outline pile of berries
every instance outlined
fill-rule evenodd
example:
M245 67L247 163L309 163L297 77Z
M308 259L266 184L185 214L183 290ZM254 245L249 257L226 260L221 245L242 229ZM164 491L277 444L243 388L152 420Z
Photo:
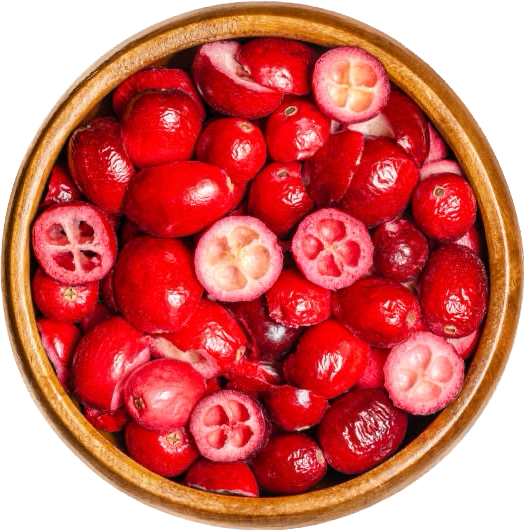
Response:
M34 255L38 264L31 283L42 344L62 385L78 402L88 421L99 429L124 434L126 452L145 468L189 486L220 493L250 496L300 493L319 485L330 468L346 475L360 474L383 461L400 448L412 417L437 413L455 398L464 382L465 360L473 353L486 311L488 294L475 195L443 139L412 100L391 83L381 62L364 50L350 45L323 51L301 42L278 38L255 38L243 44L233 41L214 41L196 49L190 73L178 68L151 67L133 74L112 92L113 114L96 118L73 132L67 146L67 161L57 161L32 229Z

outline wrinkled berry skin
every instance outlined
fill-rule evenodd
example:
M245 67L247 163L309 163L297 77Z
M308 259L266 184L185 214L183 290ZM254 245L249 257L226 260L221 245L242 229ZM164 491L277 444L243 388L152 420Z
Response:
M407 426L407 414L394 407L384 390L380 389L354 389L334 401L317 428L318 439L327 461L331 466L342 473L355 474L363 472L382 462L398 449L404 438Z
M301 433L273 434L266 446L252 462L252 469L259 485L268 491L278 494L294 494L306 491L318 483L326 473L327 465L321 450L311 437Z
M350 331L373 346L380 348L389 348L405 340L417 326L421 318L419 305L417 299L408 288L393 280L376 276L371 276L358 280L350 286L334 293L332 303L333 315Z
M190 317L202 295L203 289L195 276L191 254L181 241L176 239L159 239L148 236L138 236L129 241L120 252L116 266L114 279L117 304L121 312L128 321L140 330L150 333L157 333L178 331Z
M52 169L47 186L47 191L40 205L41 209L56 203L69 202L82 199L82 194L72 179L67 169L57 163Z
M487 276L485 268L482 262L471 249L462 245L449 244L435 250L431 253L421 278L420 291L420 304L424 321L433 333L440 336L456 338L470 335L480 326L486 314L488 297Z

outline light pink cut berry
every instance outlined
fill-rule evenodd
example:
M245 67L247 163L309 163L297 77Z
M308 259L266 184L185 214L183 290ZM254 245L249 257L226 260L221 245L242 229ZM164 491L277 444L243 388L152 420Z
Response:
M440 135L432 125L428 121L429 143L429 150L428 155L424 163L424 165L434 161L440 161L446 158L448 149L446 144Z
M247 216L229 216L218 221L200 238L195 251L195 268L198 279L211 296L218 300L232 302L253 300L268 290L276 281L282 269L283 257L276 235L272 232L258 218Z
M436 161L427 162L421 167L420 172L420 180L424 180L429 177L437 174L446 173L451 173L455 174L459 176L464 176L462 170L460 166L457 161L451 160L434 160Z
M395 139L395 134L392 126L388 118L383 112L379 112L377 115L370 119L362 122L343 124L343 130L350 130L362 133L365 137L376 136L383 136Z
M464 362L457 354L454 348L443 338L426 331L421 331L415 333L404 342L392 348L384 366L385 386L395 406L409 413L419 415L427 415L436 412L452 402L462 387L464 375Z
M304 218L298 227L292 242L292 252L296 262L301 271L308 280L327 289L336 290L350 285L369 271L373 262L373 244L364 223L338 209L330 208L318 210Z
M205 397L197 404L191 416L190 423L190 430L203 457L216 462L232 462L246 459L260 449L262 444L267 440L266 432L268 428L267 421L259 404L246 394L233 390L221 390Z
M387 102L390 92L390 84L384 67L375 57L359 47L345 46L327 51L320 57L315 66L312 80L313 92L316 102L325 115L340 122L353 123L368 120L380 112Z

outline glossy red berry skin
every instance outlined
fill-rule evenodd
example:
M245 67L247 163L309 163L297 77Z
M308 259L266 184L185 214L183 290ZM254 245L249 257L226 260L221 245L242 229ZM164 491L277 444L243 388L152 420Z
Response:
M224 170L233 183L244 183L254 178L258 171L263 167L266 160L266 145L263 133L258 126L247 120L238 118L219 118L209 123L200 134L196 147L196 159L205 162L216 165Z
M415 296L408 288L393 280L376 276L371 276L358 280L350 286L334 293L332 307L334 316L350 331L373 346L380 348L388 348L405 340L418 324L421 317L419 304Z
M100 323L105 321L115 314L115 312L108 308L105 304L101 302L97 302L94 307L92 311L85 317L81 320L78 323L83 333L85 333Z
M306 99L294 98L283 102L268 118L265 129L266 140L270 156L276 161L285 162L300 161L313 155L327 141L330 131L330 120L321 113L315 104Z
M351 388L358 380L365 368L370 350L369 344L353 335L334 319L329 319L307 329L300 339L295 353L288 355L284 362L284 374L289 383L300 388L308 389L320 396L330 399L339 395Z
M118 432L123 430L131 418L124 406L115 411L103 411L88 406L84 406L84 414L86 418L96 429L108 432Z
M44 208L53 204L65 202L69 202L82 199L82 194L75 183L73 181L67 169L63 165L56 164L51 171L51 172L47 186L47 191L40 205L40 208Z
M442 242L449 242L461 238L473 226L476 216L476 201L474 193L471 187L463 177L449 173L444 173L431 176L419 183L414 191L412 199L412 212L416 223L427 236Z
M278 494L294 494L309 490L321 480L325 474L327 469L326 461L320 448L308 435L301 433L284 433L273 435L266 446L252 462L252 469L260 487L270 492Z
M398 449L404 438L408 422L407 414L395 408L383 389L354 389L334 401L317 428L318 439L327 461L334 469L346 474L355 474L363 472L382 462Z
M314 205L303 184L301 176L301 165L297 162L283 163L273 162L266 165L258 174L250 186L248 207L250 214L261 219L278 237L286 237L295 225L308 213L313 209Z
M423 318L430 330L437 335L454 338L463 337L471 334L480 326L486 314L488 295L486 270L482 262L472 250L462 245L449 244L435 250L431 253L421 278L420 293L419 297Z

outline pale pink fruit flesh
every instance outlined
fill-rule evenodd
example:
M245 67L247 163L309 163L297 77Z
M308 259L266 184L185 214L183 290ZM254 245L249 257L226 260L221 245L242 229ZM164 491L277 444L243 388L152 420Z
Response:
M267 439L267 423L260 405L245 393L233 390L221 390L203 398L196 406L190 418L190 430L201 453L207 459L217 462L230 462L246 459L260 448L262 443Z
M351 130L361 132L366 137L370 137L383 136L395 139L394 130L389 120L385 114L380 111L377 115L363 122L344 124L342 128L345 130Z
M257 218L249 216L230 216L217 221L200 239L195 250L195 268L198 279L211 296L220 301L232 302L253 300L265 292L274 284L282 269L283 257L276 235L272 232Z
M366 226L359 220L337 209L331 208L325 208L316 211L303 219L298 228L292 241L292 252L296 262L301 271L308 280L327 289L336 290L350 285L359 278L369 272L373 262L373 244Z
M361 48L349 46L343 46L325 52L318 60L315 66L312 79L313 94L319 107L326 116L344 123L354 123L368 120L380 112L387 102L390 91L390 84L384 67L376 58Z
M420 170L420 180L424 180L431 176L438 174L445 173L451 173L460 176L464 176L462 170L460 166L457 161L451 160L437 160L431 162L425 163Z
M417 415L427 415L438 411L453 401L462 387L464 375L464 361L457 354L453 346L443 338L425 330L414 333L404 342L392 348L384 366L385 387L395 406L409 413Z
M443 139L433 126L428 121L429 141L429 150L428 155L424 163L427 164L431 162L445 159L447 155L447 146Z

